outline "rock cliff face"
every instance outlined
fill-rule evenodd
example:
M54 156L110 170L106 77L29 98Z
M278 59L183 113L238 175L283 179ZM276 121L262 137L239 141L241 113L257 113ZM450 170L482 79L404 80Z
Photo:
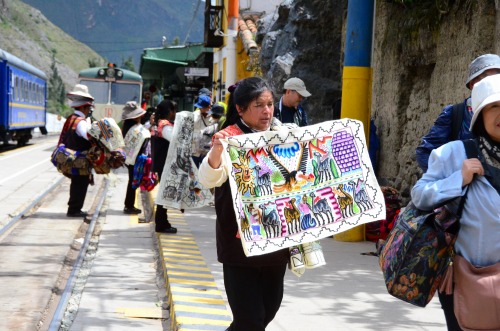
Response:
M397 187L402 193L404 198L409 198L410 189L422 174L415 160L415 149L420 142L421 137L427 133L444 106L462 101L470 95L470 91L465 87L469 63L477 56L486 53L499 53L499 45L495 38L499 31L497 13L494 2L486 0L478 0L474 6L467 6L468 2L464 1L449 8L437 30L432 32L423 29L411 31L412 39L397 33L409 18L402 7L382 1L378 1L377 9L373 63L373 78L372 111L381 141L380 159L378 176L380 181Z
M407 201L412 186L421 175L415 159L415 149L445 105L462 101L471 94L465 86L468 65L477 56L486 53L500 53L500 46L496 37L500 32L500 23L494 1L486 0L470 1L450 1L437 28L433 30L426 26L407 28L410 22L415 21L413 14L402 6L384 1L377 1L374 33L373 64L373 85L371 115L375 122L380 139L379 166L378 176L380 184L395 186ZM306 102L314 124L332 118L332 105L341 95L343 47L347 1L319 1L296 0L282 5L279 9L279 18L266 30L267 34L262 41L262 64L264 72L277 91L281 91L285 79L289 76L300 76L313 94Z
M333 112L335 104L341 95L341 81L342 37L341 32L347 0L334 0L330 1L318 0L297 0L295 1L284 1L280 6L274 20L265 20L266 24L260 26L257 39L262 42L261 60L262 70L274 89L278 94L282 93L284 82L290 77L300 77L305 83L307 88L313 95L303 103L308 112L310 122L315 123L333 119Z

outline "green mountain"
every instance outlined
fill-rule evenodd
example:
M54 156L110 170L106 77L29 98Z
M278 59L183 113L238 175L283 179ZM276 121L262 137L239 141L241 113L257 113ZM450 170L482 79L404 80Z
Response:
M46 73L49 78L53 75L52 65L54 64L58 74L62 80L66 89L69 90L76 84L79 71L89 66L89 61L105 64L104 59L89 47L77 41L72 37L53 24L38 10L29 6L18 0L1 0L0 5L0 48L35 66Z
M204 7L206 2L199 0L59 0L22 0L26 3L38 9L52 22L74 38L90 47L109 61L120 65L125 60L132 58L137 70L143 48L161 47L163 38L166 37L166 44L180 43L203 42Z

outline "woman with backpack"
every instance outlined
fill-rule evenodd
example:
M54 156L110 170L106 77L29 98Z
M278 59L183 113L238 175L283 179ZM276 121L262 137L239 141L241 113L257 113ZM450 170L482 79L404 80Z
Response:
M411 190L412 200L416 207L423 210L430 210L448 201L447 208L451 212L457 212L460 197L467 193L460 223L460 228L455 245L456 256L454 262L455 280L461 279L461 273L457 273L457 261L462 260L477 268L493 267L498 269L500 265L500 242L497 237L500 231L500 75L494 75L485 78L474 85L471 96L473 115L471 121L471 130L475 137L478 158L467 158L463 141L452 141L432 151L429 159L427 171ZM457 303L458 298L455 294L448 295L446 300L441 300L447 321L448 330L476 329L487 330L500 330L500 292L500 278L498 274L492 281L497 290L496 297L487 299L476 292L472 294L477 300L483 302L462 315L462 307L468 303ZM493 326L475 325L479 320L483 323L489 320ZM455 289L461 283L455 283ZM493 304L486 303L491 299ZM468 286L473 284L463 284Z

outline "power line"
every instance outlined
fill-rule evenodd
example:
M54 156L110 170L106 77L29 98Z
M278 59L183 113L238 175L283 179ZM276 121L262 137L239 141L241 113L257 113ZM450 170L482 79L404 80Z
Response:
M203 0L198 0L197 6L196 7L191 21L185 39L183 43L185 45L189 36L194 22L199 8L202 1Z

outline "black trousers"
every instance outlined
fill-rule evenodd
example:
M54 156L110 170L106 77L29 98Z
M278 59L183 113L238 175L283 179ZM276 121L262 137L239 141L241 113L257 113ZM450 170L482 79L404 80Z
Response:
M444 313L448 331L462 331L462 330L459 325L454 312L454 309L453 294L449 295L447 295L443 293L438 292L439 299Z
M80 212L84 204L85 199L87 191L90 181L90 177L88 176L71 175L70 194L67 213L76 213Z
M127 165L128 173L128 181L126 194L124 204L125 208L134 208L135 206L136 192L137 188L132 188L134 165Z
M284 288L284 277L286 269L286 265L260 267L245 267L223 264L224 282L226 292L231 310L233 314L233 321L228 330L235 331L264 331L266 327L274 318L280 307L282 301Z

